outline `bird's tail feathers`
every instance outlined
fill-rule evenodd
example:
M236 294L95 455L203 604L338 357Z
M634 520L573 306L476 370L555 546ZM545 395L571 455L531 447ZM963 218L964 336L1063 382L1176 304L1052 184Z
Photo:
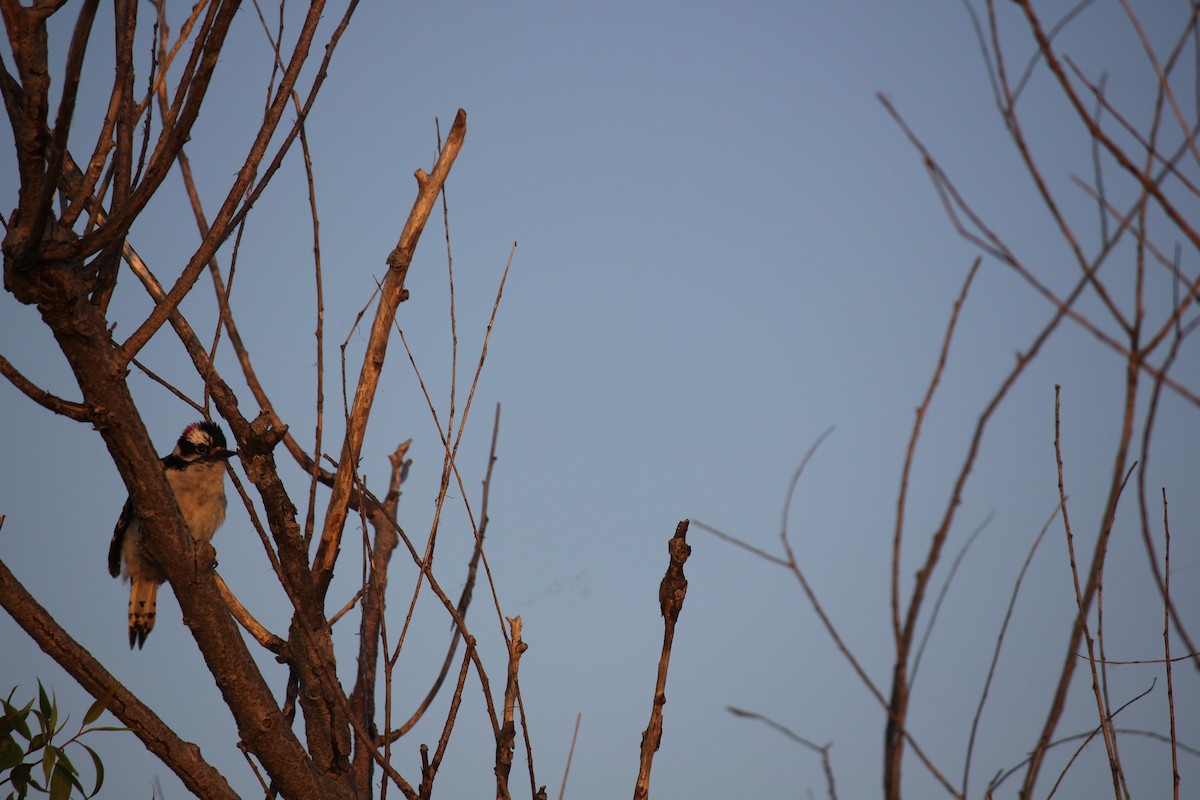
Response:
M134 578L131 582L130 599L128 612L129 634L129 644L131 649L136 645L140 650L154 626L155 622L158 585L154 580Z

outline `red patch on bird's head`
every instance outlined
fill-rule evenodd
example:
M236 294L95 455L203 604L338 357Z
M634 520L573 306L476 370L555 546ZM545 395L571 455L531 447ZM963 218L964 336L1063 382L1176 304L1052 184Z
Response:
M207 431L203 430L201 422L196 422L187 426L182 434L182 438L194 445L210 444L211 438Z

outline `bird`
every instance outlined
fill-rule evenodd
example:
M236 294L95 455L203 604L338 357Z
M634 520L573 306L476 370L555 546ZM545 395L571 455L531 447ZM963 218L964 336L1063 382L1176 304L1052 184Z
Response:
M198 542L209 542L224 521L226 509L225 480L225 462L236 453L226 449L226 439L220 427L214 423L202 420L188 425L181 434L173 451L161 459L166 478L193 538ZM108 569L113 578L124 576L131 586L128 610L128 633L130 650L136 645L140 651L154 626L158 588L166 579L165 571L143 550L141 522L134 509L131 500L127 499L115 527L108 553Z

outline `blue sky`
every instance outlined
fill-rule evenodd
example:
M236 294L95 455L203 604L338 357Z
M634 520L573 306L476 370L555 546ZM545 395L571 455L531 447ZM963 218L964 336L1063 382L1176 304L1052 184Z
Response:
M309 123L321 223L329 409L337 410L339 344L356 370L366 336L350 329L384 269L414 196L413 170L433 163L436 117L446 132L459 106L468 110L468 137L448 184L458 323L460 413L510 247L518 242L458 462L476 509L496 402L503 406L487 551L505 613L524 617L523 689L539 778L556 797L577 712L583 715L567 795L583 800L631 793L662 639L656 593L676 521L693 516L776 553L784 491L804 451L833 425L797 490L788 529L810 582L870 677L887 691L891 658L887 578L900 472L914 413L931 375L951 306L977 250L956 235L916 153L875 97L885 93L976 209L1048 285L1063 291L1078 275L1005 134L965 6L951 3L364 4L354 16ZM761 712L831 749L840 797L878 795L884 716L834 647L788 574L693 529L688 596L677 635L653 790L660 797L790 796L824 788L818 759L767 729L725 713L727 704ZM1058 500L1053 445L1054 384L1062 385L1063 442L1073 527L1091 552L1118 432L1124 363L1088 333L1066 324L1010 394L991 425L938 574L974 529L990 518L949 592L914 689L913 729L932 759L958 783L969 726L1016 572ZM0 430L10 468L0 495L0 557L89 649L249 796L256 786L169 590L145 652L125 649L125 591L103 568L108 539L126 493L97 435L0 384ZM239 256L232 308L276 406L303 443L311 441L315 372L311 237L302 165L296 151L253 210ZM986 258L971 290L913 468L904 585L944 507L978 413L1053 309L1007 267ZM971 796L1033 746L1060 663L1074 602L1061 524L1055 524L1036 555L1017 603L975 756ZM188 152L209 210L220 202L260 117L270 56L252 8L242 9ZM389 451L411 436L414 464L399 511L405 530L422 538L431 523L441 457L436 431L399 342L394 338L362 464L369 484L383 487ZM1171 500L1175 597L1182 610L1197 608L1196 407L1168 395L1152 451L1150 496L1165 486ZM1151 659L1161 655L1161 615L1129 498L1118 519L1105 586L1110 659ZM1042 68L1028 85L1021 112L1043 168L1090 253L1096 250L1096 207L1069 179L1092 174L1087 141ZM450 332L443 232L435 219L421 242L399 319L443 420L450 389ZM1154 77L1120 8L1100 2L1081 15L1059 43L1090 76L1107 70L1113 100L1144 120ZM222 576L270 628L286 630L286 602L237 501L216 540ZM29 377L69 398L78 390L35 312L0 295L0 351ZM130 239L159 276L175 276L198 239L175 177ZM438 781L443 797L489 792L491 751L476 684L470 684L463 722ZM0 621L0 686L28 696L40 676L81 717L87 698L4 617ZM157 777L167 798L185 791L130 735L109 733L92 741L110 765L107 796L148 796ZM1130 727L1165 731L1166 703L1160 664L1114 669L1115 703L1158 685L1124 714ZM422 697L447 641L446 621L428 605L396 683ZM163 453L194 413L138 373L130 381ZM1163 744L1130 736L1121 751L1140 795L1166 796L1170 753ZM72 146L87 149L107 95L103 12L92 57L98 77L82 98ZM469 544L465 511L452 503L438 535L443 583L456 590ZM142 354L146 364L196 396L200 390L181 349L165 331ZM1111 786L1098 743L1069 774L1062 796L1090 796ZM118 334L129 335L150 305L127 273L111 307ZM470 617L498 684L502 671L494 613L477 600ZM1032 46L1015 4L997 4L1013 63L1023 66ZM1187 8L1147 7L1140 18L1160 47L1185 23ZM397 767L415 776L417 743L435 741L446 699L400 747ZM1089 729L1096 715L1083 680L1074 688L1062 734ZM208 336L216 321L203 283L183 311ZM399 623L414 576L397 559L390 609ZM250 413L255 406L224 343L217 361ZM938 796L919 763L906 763L907 796ZM353 593L354 548L348 546L330 606ZM1177 712L1195 707L1196 676L1178 667ZM1170 299L1170 282L1153 274L1146 306L1160 316ZM1 206L15 204L14 162L0 158ZM1186 348L1174 374L1196 392L1197 353ZM1180 740L1200 744L1200 722L1181 712ZM1129 253L1106 269L1123 290L1131 273ZM337 634L347 677L356 643L349 628ZM307 483L290 464L284 473L301 506ZM1183 755L1184 792L1200 775L1195 759ZM1058 752L1043 781L1047 790L1066 756ZM59 53L73 19L54 27ZM1182 267L1194 274L1196 253L1184 246ZM283 673L264 667L282 693Z

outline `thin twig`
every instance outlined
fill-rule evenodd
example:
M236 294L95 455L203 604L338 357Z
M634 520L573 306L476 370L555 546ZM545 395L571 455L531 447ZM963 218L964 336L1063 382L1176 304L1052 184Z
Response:
M787 727L764 715L727 705L726 710L736 716L756 720L781 733L793 741L820 755L828 793L830 800L837 800L833 770L831 765L830 752L833 743L819 745L795 733Z
M1114 796L1119 799L1121 795L1121 768L1114 744L1115 735L1102 691L1096 662L1095 645L1087 620L1088 607L1085 602L1076 559L1073 534L1071 528L1063 472L1060 424L1060 385L1055 385L1055 431L1054 444L1057 469L1060 503L1077 606L1077 625L1082 631L1088 651L1088 659L1092 675L1092 685L1100 720L1100 730L1103 736L1113 778ZM1097 575L1095 562L1090 574Z
M445 753L454 727L458 711L461 705L466 678L475 652L474 638L466 637L466 648L461 664L458 678L442 732L433 759L423 766L422 775L421 796L422 800L428 800L432 791L432 784Z
M1030 548L1014 583L1003 621L997 637L988 671L972 721L964 762L962 788L964 797L969 796L968 791L972 756L982 714L988 697L1003 644L1021 586L1035 554L1061 507L1057 505L1043 526Z
M863 684L891 721L895 719L892 705L887 700L843 638L809 583L788 540L786 526L780 534L786 557L782 558L770 554L738 538L722 532L702 523L698 523L701 528L714 534L719 538L756 555L771 563L784 567L792 574L828 634ZM912 747L915 754L929 772L952 797L960 798L962 793L955 789L932 762L904 725L897 723L896 728ZM830 427L819 437L804 455L791 483L784 509L784 525L787 519L796 483L821 442L833 431Z
M581 720L582 712L577 712L574 730L565 766L558 800L564 800L567 782L574 751L577 741Z
M482 553L482 546L489 518L487 513L489 494L493 470L497 459L496 454L500 416L500 404L497 403L491 446L483 486L479 528L476 540L468 566L467 576L456 607L460 616L465 619L471 600L476 579L478 561ZM414 727L435 699L441 688L452 664L461 635L457 628L452 625L453 631L451 641L441 669L425 697L417 706L407 721L387 734L386 741L395 741Z
M1010 777L1027 766L1032 758L1031 754L1016 764L1006 769L999 770L989 782L984 794L985 800L992 800L996 789ZM1138 736L1169 744L1169 738L1155 731L1128 728L1116 728L1117 732L1124 737ZM1050 742L1047 749L1053 749L1068 743L1083 740L1089 741L1098 733L1098 728L1094 728L1088 731L1072 734ZM1191 747L1183 743L1179 743L1179 749L1192 757L1200 758L1200 748Z
M934 630L943 605L960 567L971 548L995 516L990 512L985 518L966 539L953 560L930 612L929 619L913 657L913 666L910 673L910 686L915 684L924 653Z
M892 569L891 592L892 624L896 649L899 654L903 648L903 630L901 619L902 612L899 593L900 581L900 558L909 482L917 444L921 433L923 421L937 389L945 366L959 315L971 285L981 263L981 258L977 257L969 269L954 304L947 324L937 362L922 402L917 408L909 443L906 450L897 505L896 521L892 547Z
M1170 586L1170 556L1171 544L1167 495L1165 486L1162 490L1164 541L1164 557L1163 570L1164 580L1163 603L1163 615L1164 665L1166 678L1173 787L1173 800L1179 800L1180 775L1178 761L1178 754L1170 637L1171 617Z
M1155 683L1153 681L1151 686L1122 705L1110 715L1099 725L1083 738L1083 740L1061 771L1057 780L1047 796L1047 800L1053 797L1072 765L1098 732L1102 732L1107 728L1112 728L1112 721L1115 716L1130 705L1148 695L1154 688ZM1119 783L1114 786L1115 791L1119 796L1122 787Z

